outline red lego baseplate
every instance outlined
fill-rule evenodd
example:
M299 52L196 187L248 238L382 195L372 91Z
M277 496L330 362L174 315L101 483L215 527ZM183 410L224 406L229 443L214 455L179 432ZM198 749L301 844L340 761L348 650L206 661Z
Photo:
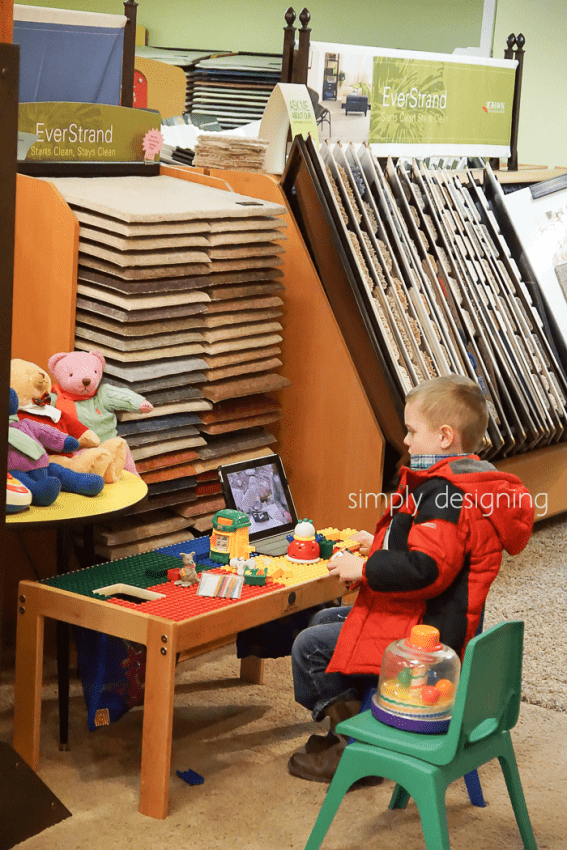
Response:
M240 599L227 599L196 596L197 584L190 587L182 587L168 581L148 587L149 590L165 594L165 598L146 601L139 604L119 599L109 598L108 602L173 621L179 622L232 605L271 593L286 586L282 584L273 582L263 586L244 585ZM218 568L211 571L220 574L231 574L233 572Z

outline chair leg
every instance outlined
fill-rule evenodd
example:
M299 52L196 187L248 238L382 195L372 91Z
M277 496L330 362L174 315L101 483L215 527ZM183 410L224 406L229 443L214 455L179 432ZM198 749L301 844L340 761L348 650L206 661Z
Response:
M318 850L322 843L344 796L352 784L363 777L372 774L364 765L368 765L368 748L364 745L353 743L346 748L330 785L316 821L304 850Z
M537 847L527 808L511 740L508 732L508 738L502 742L504 752L498 757L504 776L521 837L526 850L537 850Z
M478 807L486 807L486 803L483 794L477 769L465 774L464 778L469 797L472 804Z
M398 808L402 809L406 808L410 798L409 794L400 784L396 784L389 803L389 809L394 809Z
M421 787L415 792L414 799L419 811L426 848L426 850L450 850L450 845L445 800L445 795L447 786L440 772L437 773L422 780Z

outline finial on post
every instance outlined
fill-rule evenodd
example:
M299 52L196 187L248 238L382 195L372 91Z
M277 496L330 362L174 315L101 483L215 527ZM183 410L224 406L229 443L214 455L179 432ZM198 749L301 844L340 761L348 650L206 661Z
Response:
M286 83L292 82L295 46L295 34L296 30L294 25L296 18L295 10L290 6L285 13L286 27L284 27L284 39L282 55L282 65L281 82Z

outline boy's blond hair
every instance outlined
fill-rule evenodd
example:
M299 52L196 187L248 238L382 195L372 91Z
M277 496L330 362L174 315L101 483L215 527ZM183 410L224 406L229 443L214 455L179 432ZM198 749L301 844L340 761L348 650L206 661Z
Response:
M447 423L460 434L463 451L474 452L482 443L488 424L488 411L485 397L479 385L467 377L451 374L429 380L412 389L406 396L406 404L410 402L417 404L420 413L425 419L430 427L435 428Z

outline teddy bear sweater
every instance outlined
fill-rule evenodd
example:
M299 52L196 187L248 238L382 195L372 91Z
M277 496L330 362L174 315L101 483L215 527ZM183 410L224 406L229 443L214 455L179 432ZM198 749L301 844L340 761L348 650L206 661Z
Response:
M80 422L99 436L101 442L117 436L117 423L116 410L134 412L139 410L141 404L145 401L144 397L126 388L117 387L104 382L99 385L97 392L91 398L82 398L73 393L68 393L57 384L52 386L52 393L56 394L55 406L64 412L70 413L78 418Z
M53 452L61 453L63 449L67 435L53 426L28 419L24 419L16 423L11 423L9 427L19 430L41 444L46 449ZM9 445L8 453L7 469L28 472L35 469L46 468L52 460L45 451L36 461Z

